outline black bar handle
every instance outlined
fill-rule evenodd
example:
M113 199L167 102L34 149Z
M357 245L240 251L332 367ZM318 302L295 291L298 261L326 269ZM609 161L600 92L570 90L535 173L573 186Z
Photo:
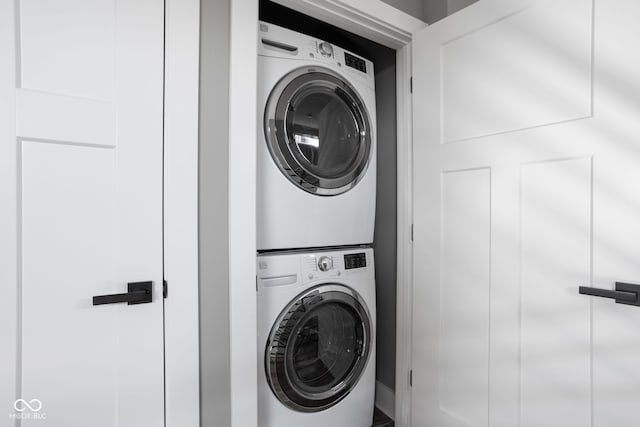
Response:
M579 293L582 294L601 297L621 300L628 301L635 301L638 295L634 293L617 291L610 290L592 287L580 286L579 289Z
M128 293L102 295L93 297L93 305L100 305L126 302L129 305L147 303L152 302L152 286L153 282L149 281L145 282L132 282L128 283Z
M134 291L136 292L131 292L119 294L113 294L97 296L93 296L93 305L100 305L118 303L126 302L130 304L139 303L149 302L148 299L149 291Z
M615 290L611 290L599 288L583 286L579 286L579 294L608 298L614 299L616 303L631 305L640 306L640 285L620 282L616 282L615 286Z

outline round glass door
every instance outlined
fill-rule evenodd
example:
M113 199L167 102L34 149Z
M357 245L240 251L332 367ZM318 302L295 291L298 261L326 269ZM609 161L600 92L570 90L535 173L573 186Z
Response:
M347 396L357 383L367 363L371 342L371 323L368 311L357 292L345 286L337 284L326 284L312 288L301 295L285 308L274 325L267 343L265 355L265 368L271 389L281 402L290 408L304 412L314 412L323 410L334 405Z
M320 195L337 195L347 191L357 184L367 170L371 149L371 135L370 122L363 102L352 86L333 71L319 67L310 68L306 67L292 71L273 88L266 105L264 122L267 144L272 157L282 173L296 186L308 192Z

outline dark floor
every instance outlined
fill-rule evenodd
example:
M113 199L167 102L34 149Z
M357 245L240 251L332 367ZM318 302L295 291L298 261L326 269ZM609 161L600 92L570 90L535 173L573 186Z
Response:
M376 407L374 410L374 415L373 426L371 427L394 427L394 422L381 411Z

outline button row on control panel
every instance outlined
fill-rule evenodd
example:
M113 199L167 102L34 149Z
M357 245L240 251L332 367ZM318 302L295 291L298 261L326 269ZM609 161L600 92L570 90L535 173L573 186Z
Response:
M317 271L316 257L314 256L309 256L307 259L307 266L309 270L313 271Z

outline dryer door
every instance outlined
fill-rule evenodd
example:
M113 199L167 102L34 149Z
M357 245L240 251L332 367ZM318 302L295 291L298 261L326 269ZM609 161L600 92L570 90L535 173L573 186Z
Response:
M343 285L331 283L309 289L295 299L285 308L272 328L265 352L265 371L272 390L279 400L289 408L303 412L316 412L331 407L347 396L359 380L366 366L371 348L371 332L372 324L368 310L357 292Z
M264 121L266 141L271 155L281 172L296 186L310 193L328 196L344 193L357 184L366 171L372 150L370 120L363 101L353 87L338 74L329 69L321 67L304 67L292 71L277 83L267 100Z

